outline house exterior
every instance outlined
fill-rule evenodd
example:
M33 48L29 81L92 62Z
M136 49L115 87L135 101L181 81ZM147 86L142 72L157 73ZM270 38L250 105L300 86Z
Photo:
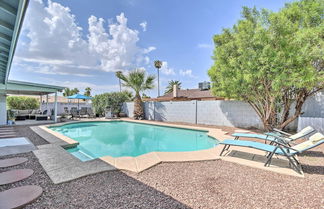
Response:
M18 38L20 33L25 14L28 6L29 0L12 0L8 1L1 1L0 8L0 125L7 125L7 115L6 98L8 94L29 95L36 95L41 96L50 94L54 94L55 101L54 108L54 120L56 123L57 117L57 92L63 91L64 87L56 86L52 85L42 84L12 80L8 80L9 76L12 62L14 56Z

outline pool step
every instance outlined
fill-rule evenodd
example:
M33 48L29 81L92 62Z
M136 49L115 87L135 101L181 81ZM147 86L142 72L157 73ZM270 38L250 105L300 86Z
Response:
M80 150L73 152L71 152L71 154L82 161L88 161L94 159L94 158L85 153Z

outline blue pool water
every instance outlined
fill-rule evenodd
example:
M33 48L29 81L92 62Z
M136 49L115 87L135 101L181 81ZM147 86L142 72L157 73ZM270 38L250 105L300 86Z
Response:
M53 130L58 132L79 142L80 144L75 148L69 149L67 150L80 159L84 161L104 156L120 157L125 156L137 156L154 151L169 152L191 151L207 149L211 148L217 145L218 141L208 136L207 132L188 129L175 128L162 126L151 125L120 121L114 121L110 122L85 122L75 123L59 126L49 127Z

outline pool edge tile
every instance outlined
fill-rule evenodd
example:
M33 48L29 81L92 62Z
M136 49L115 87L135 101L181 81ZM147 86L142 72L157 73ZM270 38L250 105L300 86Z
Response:
M138 172L141 172L154 166L157 164L161 163L161 161L160 159L155 152L152 152L145 154L134 158L137 164Z
M132 171L134 172L138 172L138 170L136 162L134 158L135 157L118 157L120 158L115 158L115 167L119 169Z

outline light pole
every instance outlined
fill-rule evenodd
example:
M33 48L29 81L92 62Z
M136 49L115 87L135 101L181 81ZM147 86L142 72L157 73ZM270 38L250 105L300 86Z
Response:
M118 71L116 72L116 76L117 76L119 80L119 84L120 92L122 91L121 86L121 80L118 75L122 74L122 71Z
M158 98L160 96L159 81L159 70L162 66L162 61L156 60L155 62L154 60L154 65L156 69L157 67L158 81Z

